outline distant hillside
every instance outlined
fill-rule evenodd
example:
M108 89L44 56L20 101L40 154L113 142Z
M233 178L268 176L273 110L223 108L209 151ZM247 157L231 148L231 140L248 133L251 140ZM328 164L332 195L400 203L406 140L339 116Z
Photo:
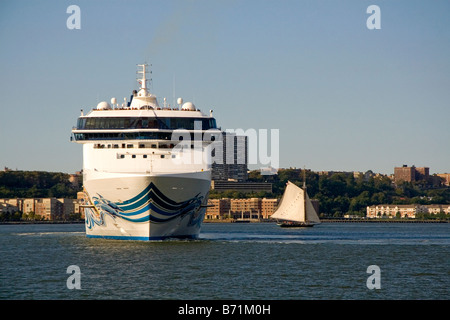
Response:
M43 198L47 197L68 198L76 198L77 192L81 190L81 182L73 184L70 180L70 174L57 172L33 171L4 171L0 173L0 198Z
M351 173L344 173L340 172L329 174L319 174L306 169L306 179L309 197L319 200L320 212L332 216L339 217L345 214L365 215L367 206L378 204L450 204L450 187L444 187L424 189L420 182L412 183L405 182L399 185L394 185L389 177L381 175L365 174L356 177ZM0 198L39 198L43 197L76 198L77 192L82 190L81 180L74 184L70 182L70 174L55 172L31 171L2 171L0 175ZM223 197L234 198L265 197L281 197L284 191L285 185L288 180L300 186L303 182L303 172L299 169L280 169L277 175L269 176L263 176L257 171L250 171L248 180L258 182L264 181L273 183L273 193L262 192L255 194L251 194L234 191L217 192L211 189L210 198L219 198Z

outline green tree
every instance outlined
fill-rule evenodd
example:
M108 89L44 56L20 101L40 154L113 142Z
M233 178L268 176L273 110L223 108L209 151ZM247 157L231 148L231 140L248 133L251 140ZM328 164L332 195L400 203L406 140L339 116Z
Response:
M378 193L374 193L371 198L371 203L376 204L383 204L387 202L386 200L387 200L386 194L383 192L376 192Z

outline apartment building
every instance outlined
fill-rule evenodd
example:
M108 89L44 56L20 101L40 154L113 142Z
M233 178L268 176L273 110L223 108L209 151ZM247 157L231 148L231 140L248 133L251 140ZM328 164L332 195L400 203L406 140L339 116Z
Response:
M43 220L64 220L68 219L70 214L80 212L80 202L78 199L58 198L18 198L14 199L0 199L1 213L10 213L21 212L25 214L29 214L34 213L35 217L39 217Z
M247 136L238 136L234 133L223 132L223 140L216 142L217 148L215 148L212 155L215 160L212 165L212 180L226 181L230 179L238 181L246 181L248 178L248 145Z
M222 198L224 199L209 199L208 202L208 206L205 215L206 219L222 219L226 217L227 217L230 212L230 205L231 199L227 198Z
M427 167L414 167L416 166L409 167L406 165L401 166L403 167L395 167L394 170L394 181L395 183L399 183L403 181L410 182L421 180L427 180L429 177L429 168Z
M443 174L437 174L437 176L441 178L443 180L443 184L447 186L450 186L450 173L445 173Z
M366 218L379 218L384 217L393 218L397 217L404 218L415 218L418 213L426 213L437 214L443 212L446 214L450 214L450 205L434 204L436 205L424 205L416 204L406 205L384 204L367 206Z
M279 199L271 198L263 198L261 201L261 215L263 219L269 219L271 215L275 212L277 208L279 203Z
M226 218L241 219L268 219L275 211L278 205L279 201L278 199L259 198L239 199L221 198L223 199L210 199L208 203L209 207L207 208L206 215L206 219L222 219Z

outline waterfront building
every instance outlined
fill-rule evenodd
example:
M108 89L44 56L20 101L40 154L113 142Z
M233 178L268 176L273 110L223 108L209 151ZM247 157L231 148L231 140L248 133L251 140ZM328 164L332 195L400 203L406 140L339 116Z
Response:
M433 204L431 205L425 205L426 213L433 214L437 214L441 213L450 214L450 205L438 204Z
M44 220L59 220L63 218L63 205L58 199L54 198L38 198L34 200L34 205L35 211L34 209L35 216L40 216Z
M0 199L0 206L1 210L0 213L7 213L9 214L17 212L21 212L28 215L32 215L42 220L47 220L51 221L56 220L68 220L71 213L80 213L80 206L81 202L79 199L59 198L26 198Z
M7 202L0 202L0 214L12 214L19 211L17 206L11 204Z
M219 199L209 199L205 219L225 219L229 218L234 219L252 219L254 220L269 219L279 206L280 199L274 198L258 198L238 199L223 198ZM315 199L311 199L312 204L317 213L319 213L319 202Z
M367 218L374 218L389 217L391 218L399 216L401 218L415 218L416 213L420 211L419 205L393 205L385 204L387 205L380 204L382 205L375 205L367 207Z
M248 199L232 199L230 206L230 212L233 218L237 219L241 218L242 219L259 219L261 211L261 198L250 198Z
M368 206L366 212L366 218L380 218L384 217L391 218L416 218L416 215L420 213L429 214L436 214L441 213L450 214L450 205L440 204L427 205L413 204L406 205L386 204L380 204L378 205Z
M224 219L228 218L237 219L268 219L275 212L279 202L279 199L271 198L260 198L238 199L223 198L221 199L210 199L208 203L209 207L207 208L206 217L208 219Z
M230 203L231 199L227 198L223 198L221 199L209 199L208 203L208 207L206 211L205 218L208 219L222 219L227 218L230 211Z
M77 198L74 204L74 213L80 214L81 219L85 219L85 211L83 206L85 206L89 204L89 201L85 193L81 191L77 193Z
M269 219L271 215L275 212L277 208L279 203L279 199L273 198L264 198L262 199L261 200L261 215L263 219Z
M5 199L0 199L0 205L3 210L2 212L5 213L14 213L18 211L22 211L21 206L22 208L22 199L14 198L7 198Z
M35 211L35 199L33 198L25 198L27 199L22 199L22 205L20 211L21 211L26 214L34 213Z

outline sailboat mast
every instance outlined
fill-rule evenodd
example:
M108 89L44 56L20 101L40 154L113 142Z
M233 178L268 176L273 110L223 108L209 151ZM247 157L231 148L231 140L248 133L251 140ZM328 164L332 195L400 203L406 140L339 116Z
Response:
M303 200L304 204L305 216L305 221L308 221L307 205L306 200L306 170L304 166L303 173L303 189L304 195Z
M303 173L303 189L306 190L306 170L304 166Z

